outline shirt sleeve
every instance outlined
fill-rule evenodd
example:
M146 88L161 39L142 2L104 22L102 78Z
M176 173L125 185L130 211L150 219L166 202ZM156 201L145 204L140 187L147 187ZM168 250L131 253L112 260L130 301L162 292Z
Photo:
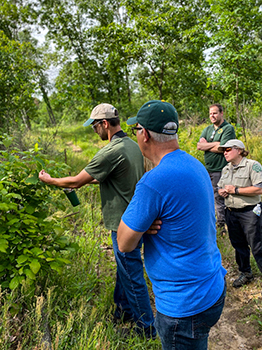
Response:
M207 126L202 132L200 136L201 139L202 137L206 139L207 131Z
M100 182L102 182L105 180L112 170L112 164L106 156L100 151L93 157L93 158L89 164L85 167L86 172L94 178Z
M254 161L250 170L250 176L253 187L254 186L261 183L262 181L262 167L260 163L256 161ZM261 186L257 186L255 187L259 187Z
M122 217L123 222L131 229L138 232L143 232L147 231L155 219L160 218L161 214L161 197L159 193L145 184L143 183L138 183L133 197Z
M221 136L220 143L222 145L223 145L228 141L231 139L235 139L236 138L235 133L234 127L232 125L228 124L224 130L223 128L223 132Z

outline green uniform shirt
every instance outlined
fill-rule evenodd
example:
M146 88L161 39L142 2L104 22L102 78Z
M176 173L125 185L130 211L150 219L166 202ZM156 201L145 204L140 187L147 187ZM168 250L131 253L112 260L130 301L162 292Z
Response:
M218 183L218 187L222 188L226 185L232 185L240 188L252 186L262 183L262 166L256 161L243 157L239 165L235 167L230 163L225 166L222 171L221 177ZM225 205L230 208L242 208L249 205L255 205L260 202L260 195L252 196L248 196L232 194L229 194L229 196L225 198Z
M204 137L208 142L220 142L221 145L224 145L228 140L236 138L234 128L234 127L225 120L216 130L212 124L204 129L200 137ZM208 151L205 151L204 157L205 161L206 169L210 172L222 171L223 167L227 164L227 162L224 157L224 153L216 153Z
M105 226L108 230L117 231L121 217L129 203L133 195L136 184L142 176L144 172L143 157L137 143L127 137L115 138L97 153L85 169L92 177L100 182L100 192L102 204L102 210Z

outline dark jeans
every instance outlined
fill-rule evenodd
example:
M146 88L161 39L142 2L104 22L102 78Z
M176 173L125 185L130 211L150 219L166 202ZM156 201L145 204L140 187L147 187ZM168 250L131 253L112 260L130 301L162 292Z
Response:
M125 314L125 318L133 318L136 323L138 333L143 333L148 337L156 335L156 330L154 324L154 318L150 303L150 301L147 286L144 277L144 270L140 251L142 244L142 239L136 249L129 253L123 253L119 251L117 241L117 232L112 231L113 248L117 265L117 273L116 284L114 294L114 300L117 306L115 313L115 317L120 318Z
M258 267L262 273L262 250L261 215L260 217L253 213L252 209L244 212L240 212L232 211L227 208L226 211L226 221L228 228L229 236L231 243L235 250L236 261L239 267L239 271L244 272L251 272L250 259L250 248L258 266Z
M156 317L156 327L161 340L163 350L207 350L208 346L208 339L210 328L216 324L220 317L224 306L226 291L226 281L225 283L224 291L218 301L211 307L205 311L191 317L177 318L170 317L157 312ZM175 308L175 301L174 306Z
M211 181L214 193L215 201L215 205L217 220L217 225L220 226L224 226L225 222L225 209L224 198L218 194L218 185L217 187L218 181L219 181L221 176L221 172L209 172L209 174Z

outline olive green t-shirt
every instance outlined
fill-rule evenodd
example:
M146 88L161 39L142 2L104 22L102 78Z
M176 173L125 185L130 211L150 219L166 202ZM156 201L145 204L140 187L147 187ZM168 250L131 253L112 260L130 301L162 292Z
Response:
M228 140L236 138L234 128L234 127L225 120L216 130L212 124L204 129L200 137L204 137L208 142L220 142L221 145L224 145ZM216 153L208 151L205 151L204 157L206 169L210 172L222 171L223 167L226 166L227 162L225 158L223 153Z
M100 191L102 206L102 210L105 226L108 230L117 231L121 218L133 195L136 184L140 179L144 172L143 157L137 143L127 137L115 138L97 153L85 169L89 175L100 182Z

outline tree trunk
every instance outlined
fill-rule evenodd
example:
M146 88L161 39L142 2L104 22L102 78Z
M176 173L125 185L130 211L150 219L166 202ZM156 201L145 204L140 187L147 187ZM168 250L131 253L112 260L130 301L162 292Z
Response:
M30 119L28 115L25 110L24 108L22 111L22 118L24 123L26 127L30 132L31 129L31 124Z
M236 112L237 120L237 124L240 124L240 120L239 105L239 79L237 74L236 77Z
M47 94L44 87L41 84L40 87L43 97L44 101L46 105L47 110L50 120L51 124L55 126L56 124L55 116L54 116L52 108Z

